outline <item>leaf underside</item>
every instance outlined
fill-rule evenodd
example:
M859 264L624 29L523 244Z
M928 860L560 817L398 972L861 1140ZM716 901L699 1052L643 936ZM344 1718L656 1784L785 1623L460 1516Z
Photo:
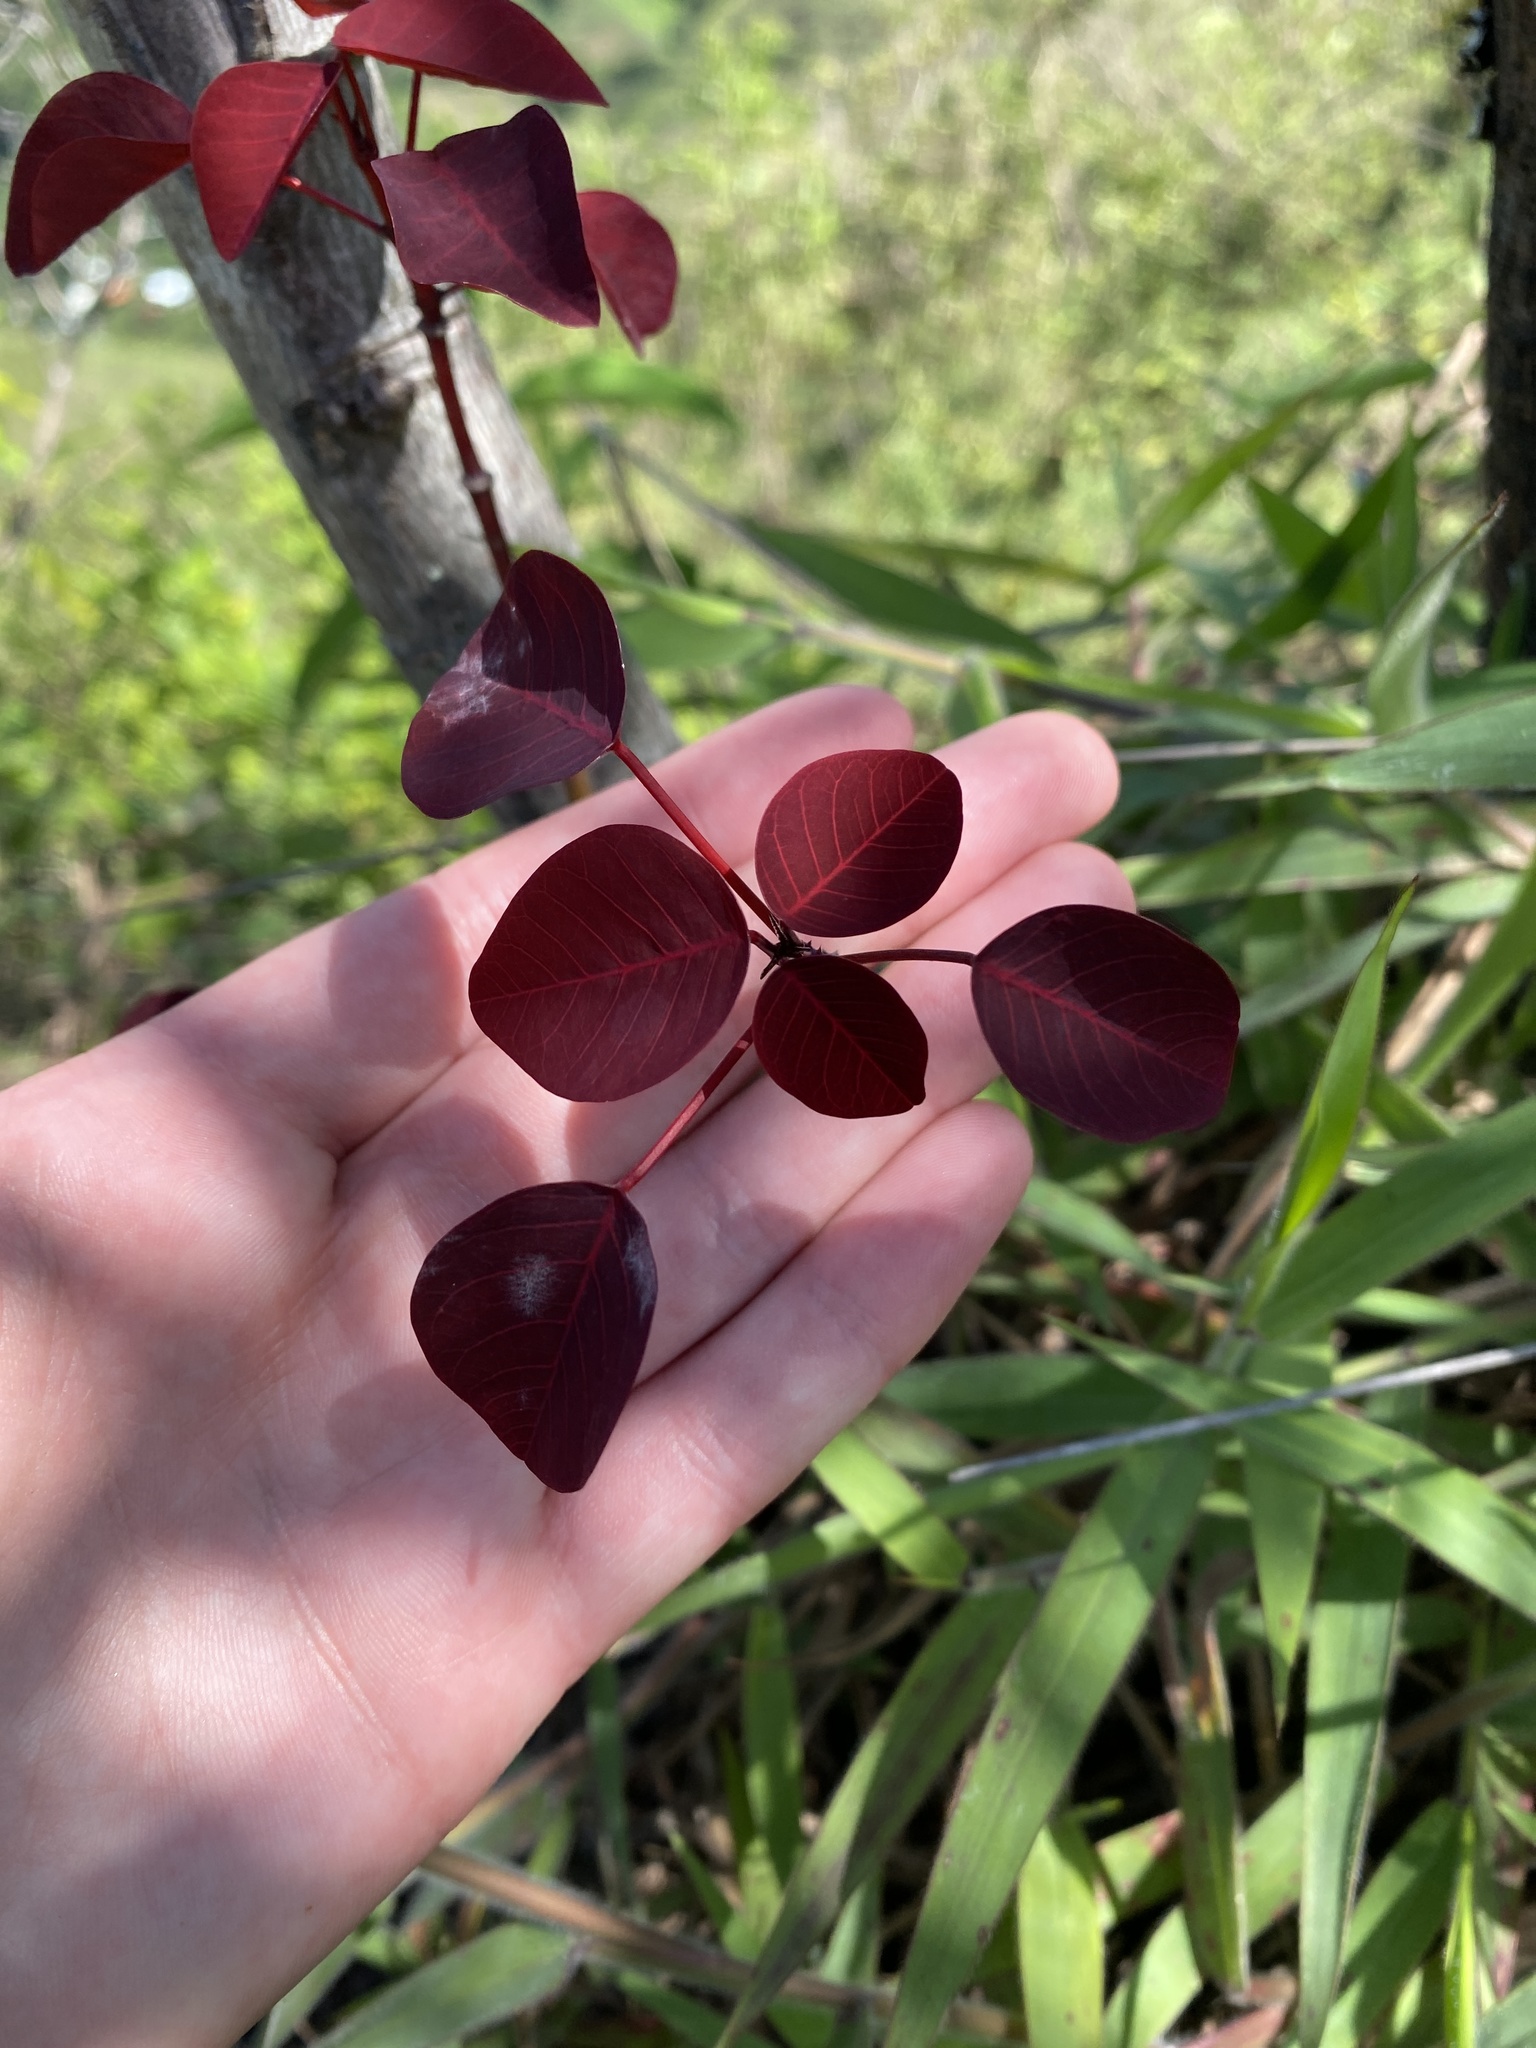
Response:
M758 883L770 907L794 930L816 937L845 937L877 931L914 912L931 898L953 865L963 830L963 804L959 780L935 757L910 750L856 750L826 757L795 773L770 802L759 827L755 856Z
M368 0L351 10L335 34L336 48L464 82L536 98L607 105L599 89L554 35L514 0Z
M863 965L826 955L808 955L778 966L763 983L754 1014L754 1043L765 1072L778 1086L816 1112L847 1119L900 1114L924 1101L928 1045L920 1023L902 998L878 975Z
M451 818L465 815L505 794L580 774L611 745L623 717L625 690L622 652L611 610L597 584L563 558L532 549L517 559L501 600L475 635L458 663L436 683L412 722L401 764L405 793L428 817Z
M592 190L578 194L587 253L601 291L637 355L645 340L663 330L671 319L678 279L678 266L674 245L665 227L634 200L614 191Z
M6 227L5 260L15 276L38 273L129 199L157 183L189 159L192 115L179 99L142 79L114 72L98 72L70 82L46 103L20 145L13 168Z
M217 76L202 94L194 113L191 132L192 162L204 211L215 246L226 261L234 261L251 241L284 173L322 114L340 67L333 63L263 62L237 65Z
M1238 995L1221 967L1199 948L1154 921L1115 909L1079 904L1043 910L999 935L976 957L971 987L981 1028L1006 1077L1030 1100L1070 1125L1122 1144L1204 1124L1219 1111L1225 1098L1237 1046Z
M601 304L585 242L569 152L559 126L544 108L530 105L504 124L452 136L433 150L380 158L374 167L386 196L400 258L409 276L419 284L465 286L497 293L559 325L597 326Z
M727 1018L745 979L750 949L744 920L729 886L687 843L651 826L622 824L595 829L555 853L532 875L503 915L469 977L471 1009L481 1029L543 1087L569 1100L608 1101L630 1095L672 1075L707 1044Z
M413 1328L432 1369L546 1485L560 1492L577 1491L591 1475L624 1407L640 1365L655 1305L657 1276L644 1221L626 1197L605 1185L573 1181L531 1187L493 1202L446 1234L428 1254L410 1302Z

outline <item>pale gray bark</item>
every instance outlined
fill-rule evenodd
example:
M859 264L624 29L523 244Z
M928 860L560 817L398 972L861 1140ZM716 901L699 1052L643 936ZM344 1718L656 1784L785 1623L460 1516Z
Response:
M210 323L247 388L257 417L273 438L407 679L422 692L453 662L498 595L498 583L457 459L410 288L393 250L381 237L294 193L280 192L247 255L226 265L209 239L190 171L182 171L151 195L167 234L196 285ZM235 62L306 55L326 47L331 29L285 0L60 0L90 64L135 73L193 103L211 78ZM510 407L480 335L461 304L452 314L450 338L459 388L481 461L494 478L503 527L514 546L542 545L570 553L573 539L547 478ZM337 123L327 119L307 145L296 169L309 181L367 212L374 203ZM632 663L626 739L643 756L656 759L676 743L667 716ZM374 91L381 136L392 131L388 108Z

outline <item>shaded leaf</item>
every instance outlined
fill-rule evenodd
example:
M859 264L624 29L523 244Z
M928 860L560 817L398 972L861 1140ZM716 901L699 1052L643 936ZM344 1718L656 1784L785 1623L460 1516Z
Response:
M1283 1725L1287 1709L1291 1676L1299 1651L1315 1567L1326 1498L1322 1487L1315 1481L1249 1447L1245 1462L1246 1490L1261 1603L1269 1649L1277 1725Z
M508 905L470 974L470 1007L481 1029L543 1087L570 1100L613 1102L674 1074L708 1043L727 1018L745 979L750 949L744 920L730 887L691 846L650 825L616 824L590 831L561 848L538 868Z
M602 1657L588 1671L585 1682L585 1721L591 1757L599 1835L598 1850L605 1891L620 1906L633 1903L633 1858L626 1792L626 1754L616 1665L611 1658Z
M766 1074L790 1095L822 1114L851 1119L904 1113L924 1100L928 1045L920 1023L898 993L868 967L827 955L806 955L777 966L763 982L754 1013L754 1043Z
M910 1947L887 2040L890 2048L927 2048L939 2033L950 1998L968 1981L1039 1829L1045 1824L1116 1680L1139 1639L1157 1594L1182 1547L1211 1467L1211 1446L1189 1442L1172 1451L1133 1455L1115 1472L1081 1526L999 1685L994 1707L946 1826Z
M643 1219L626 1197L609 1187L576 1181L530 1187L495 1201L446 1234L429 1253L412 1293L411 1322L432 1369L545 1484L560 1492L576 1492L588 1480L624 1407L641 1362L656 1299L656 1271Z
M99 225L129 199L159 182L189 159L192 114L179 99L144 80L115 72L98 72L68 83L44 105L21 142L12 171L6 227L5 260L15 276L26 276L44 269L89 230Z
M932 1513L918 1489L852 1428L831 1441L811 1466L823 1486L880 1544L899 1569L920 1584L954 1588L961 1583L969 1563L969 1554L947 1526Z
M1365 682L1365 696L1376 731L1391 734L1422 723L1430 715L1430 678L1434 636L1462 564L1487 531L1497 512L1484 516L1436 563L1404 598L1388 624Z
M436 683L411 723L401 764L405 793L428 817L461 817L507 793L574 776L600 757L618 733L626 699L623 659L613 615L599 587L574 565L544 551L528 550L515 561L505 594L473 637L459 662Z
M1322 2048L1357 2048L1421 1959L1445 1919L1456 1872L1459 1816L1450 1801L1439 1798L1419 1813L1384 1858L1363 1891L1350 1922L1342 1965L1346 1988L1329 2012L1322 2036Z
M353 9L334 37L337 49L377 58L433 75L542 99L606 105L605 97L555 36L531 14L511 0L369 0Z
M391 1984L318 2039L323 2048L439 2048L464 2034L478 2032L549 2001L565 1987L580 1960L576 1938L557 1930L527 1925L505 1925L493 1929Z
M1289 592L1280 597L1239 639L1261 645L1288 638L1320 616L1353 564L1376 540L1394 491L1395 468L1389 464L1365 490L1345 527L1320 550Z
M765 1600L749 1616L742 1677L742 1729L747 1800L759 1836L766 1846L779 1882L787 1881L804 1844L799 1824L803 1805L801 1734L793 1674L782 1612L775 1602Z
M598 291L585 244L568 148L556 121L544 108L531 105L504 124L450 137L433 150L381 158L373 166L385 193L401 261L414 282L429 285L460 285L495 292L560 325L595 326L601 313Z
M963 800L958 778L934 756L906 749L849 751L818 759L792 776L767 805L757 835L755 854L757 882L769 907L793 929L814 937L844 937L878 931L915 911L931 899L954 863L963 831Z
M712 388L686 371L616 352L598 352L580 355L529 373L513 387L512 399L519 412L565 406L601 405L668 416L704 419L736 430L740 423L724 399Z
M1334 1999L1375 1790L1393 1670L1398 1611L1407 1563L1407 1547L1396 1532L1341 1501L1335 1505L1329 1552L1320 1582L1310 1635L1307 1678L1307 1718L1303 1765L1304 1855L1300 1921L1300 1982L1297 2025L1301 2048L1317 2048Z
M1408 1085L1421 1088L1433 1080L1464 1045L1491 1018L1536 964L1536 866L1533 862L1485 951L1468 968L1460 986L1401 1076Z
M593 190L578 195L588 257L602 293L637 355L646 339L665 329L671 318L678 279L675 247L664 225L631 198L616 192Z
M341 68L336 64L295 61L238 63L214 78L198 100L191 127L191 157L204 212L216 248L225 261L234 261L249 245L284 174L323 112Z
M971 986L981 1028L1005 1075L1025 1097L1073 1126L1124 1144L1201 1124L1216 1114L1225 1099L1237 1043L1240 1000L1221 966L1187 940L1146 918L1094 905L1064 905L1037 913L1004 932L976 956Z
M1017 1901L1021 1987L1030 2048L1101 2048L1104 1946L1096 1895L1093 1853L1080 1823L1063 1816L1039 1832L1020 1873Z
M1016 1213L1016 1220L1027 1219L1050 1236L1091 1251L1106 1259L1122 1261L1153 1283L1171 1290L1220 1295L1227 1291L1217 1283L1168 1267L1150 1253L1139 1237L1106 1207L1076 1190L1037 1173L1032 1175Z
M1478 2024L1475 2048L1529 2048L1529 2043L1536 2038L1536 1974L1528 1977L1504 1999L1484 2014Z

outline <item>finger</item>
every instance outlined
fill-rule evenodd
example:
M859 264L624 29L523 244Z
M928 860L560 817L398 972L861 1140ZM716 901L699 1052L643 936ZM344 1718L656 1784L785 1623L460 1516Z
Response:
M556 849L594 826L621 821L663 822L652 799L632 781L522 828L432 876L275 950L155 1023L164 1054L211 1067L264 1117L281 1119L339 1157L395 1116L479 1037L467 1007L467 971L507 902L529 873ZM756 822L769 797L790 772L827 752L858 746L902 746L911 741L908 715L882 691L835 686L782 701L697 744L665 763L660 777L733 864L749 859Z
M637 1392L585 1491L546 1502L549 1554L555 1566L550 1626L567 1631L578 1615L580 1635L570 1646L572 1672L584 1666L789 1483L933 1333L1012 1213L1029 1173L1029 1143L1017 1120L996 1105L976 1103L953 1110L921 1133L847 1202L790 1264L728 1325Z

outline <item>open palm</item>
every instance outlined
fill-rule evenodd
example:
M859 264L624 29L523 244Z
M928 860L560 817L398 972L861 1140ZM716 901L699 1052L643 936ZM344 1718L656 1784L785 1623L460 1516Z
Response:
M934 964L896 971L932 1042L927 1103L904 1117L857 1124L820 1119L760 1079L740 1088L649 1175L636 1195L657 1255L661 1291L641 1386L584 1493L549 1495L424 1365L406 1311L421 1257L444 1230L496 1196L535 1180L616 1178L635 1162L713 1061L619 1105L572 1105L545 1095L477 1032L466 1005L466 972L512 892L555 847L600 821L660 819L629 785L507 837L438 875L283 947L163 1018L0 1096L0 1686L0 1790L6 1822L0 1934L9 2030L37 2048L223 2048L455 1824L567 1687L618 1635L801 1470L934 1329L1019 1197L1029 1153L1015 1118L970 1099L992 1071L961 972ZM1079 722L1041 712L1009 720L946 750L965 790L966 841L940 894L891 941L967 948L1055 901L1130 902L1113 864L1069 839L1102 815L1115 789L1108 750ZM766 799L795 768L830 750L908 743L906 716L880 693L836 688L762 712L668 762L663 777L729 859L744 864Z

